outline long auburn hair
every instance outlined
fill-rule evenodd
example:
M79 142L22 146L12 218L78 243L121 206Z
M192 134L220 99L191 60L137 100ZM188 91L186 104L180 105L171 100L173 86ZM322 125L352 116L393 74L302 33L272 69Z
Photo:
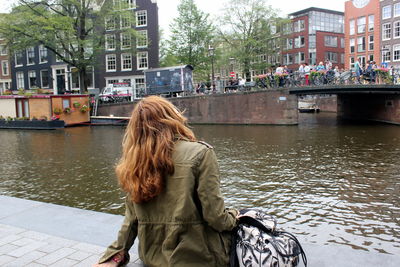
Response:
M123 151L122 156L116 168L116 172L119 183L123 191L127 192L133 201L138 204L150 201L161 193L164 188L166 176L174 174L174 165L172 159L172 153L175 141L177 137L195 141L196 139L193 132L187 126L187 120L177 108L171 103L163 98L156 96L151 96L143 99L137 103L133 111L123 139Z

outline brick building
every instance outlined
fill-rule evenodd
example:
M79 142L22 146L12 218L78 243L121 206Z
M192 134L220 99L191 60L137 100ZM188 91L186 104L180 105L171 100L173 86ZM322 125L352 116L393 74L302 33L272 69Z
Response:
M344 67L344 13L337 11L311 7L300 11L289 14L290 18L290 22L283 27L283 34L282 65L288 65L289 69L297 70L299 64L307 62L311 65L318 64L318 62L328 59L332 62L334 66Z
M11 73L9 55L9 51L6 46L4 40L0 38L0 65L1 69L0 74L0 94L2 94L5 90L10 89L11 85Z
M380 0L380 8L381 14L380 18L381 22L380 26L381 32L381 37L380 41L381 45L381 61L386 63L391 66L398 68L400 67L400 0Z
M364 64L368 61L376 61L379 65L380 61L380 44L381 40L380 29L380 11L379 4L380 0L354 0L345 2L345 38L346 42L345 47L345 56L346 60L345 65L346 69L355 67L353 66L357 58L360 58L360 62ZM393 2L393 0L389 0L389 2Z

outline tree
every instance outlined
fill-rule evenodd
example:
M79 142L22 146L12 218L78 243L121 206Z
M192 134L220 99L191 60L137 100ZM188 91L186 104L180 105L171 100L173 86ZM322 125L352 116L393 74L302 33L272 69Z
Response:
M208 70L208 63L209 59L207 55L209 46L212 42L214 31L214 26L208 21L209 15L199 10L193 0L181 0L181 1L178 7L179 13L178 17L174 19L173 23L170 26L171 32L171 36L168 42L170 53L177 58L179 64L189 64L193 66L196 72Z
M160 67L167 67L174 66L179 64L178 60L174 54L171 51L169 47L168 40L164 38L163 30L159 30L159 50L160 48L159 55L159 63Z
M247 79L250 79L250 70L253 68L262 69L267 67L266 60L260 60L260 57L263 57L271 51L270 41L274 39L272 28L276 26L274 24L278 19L276 13L271 7L266 5L266 0L229 0L226 5L225 11L220 21L221 27L220 34L224 41L228 43L230 48L232 58L239 63ZM274 40L279 42L279 40Z
M80 85L80 93L86 92L88 84L88 77L87 73L88 67L96 64L96 56L103 51L104 47L105 39L104 35L105 27L112 27L120 23L126 25L131 25L134 21L134 15L127 1L117 0L19 0L17 5L13 9L5 18L0 21L0 34L6 37L6 41L8 46L11 51L17 51L38 45L42 45L52 52L61 60L69 64L77 69L79 73ZM137 36L136 32L130 27L122 30L131 40Z

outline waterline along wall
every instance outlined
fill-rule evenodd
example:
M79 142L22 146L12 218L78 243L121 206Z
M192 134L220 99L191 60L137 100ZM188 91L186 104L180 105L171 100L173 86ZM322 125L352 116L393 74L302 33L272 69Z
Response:
M201 95L186 97L172 98L168 99L180 109L185 111L185 115L188 119L190 123L199 124L241 124L264 125L298 125L298 107L297 96L289 94L287 90L270 90L266 91L243 92L223 94ZM131 103L127 104L112 104L99 107L97 115L102 116L128 117L131 113L134 104Z

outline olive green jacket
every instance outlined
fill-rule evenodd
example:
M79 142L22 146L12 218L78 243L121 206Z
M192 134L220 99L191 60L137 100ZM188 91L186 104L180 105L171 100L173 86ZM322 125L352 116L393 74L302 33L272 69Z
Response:
M227 266L229 261L229 255L231 236L230 232L236 225L236 210L226 210L220 189L219 169L216 156L212 147L203 142L191 142L183 140L178 140L174 148L173 159L175 170L174 174L166 178L166 185L163 193L149 202L142 204L135 204L127 198L125 219L118 235L118 239L109 247L99 262L103 263L120 251L129 251L137 236L139 240L139 258L148 266L172 267L187 266L193 267L198 266Z

